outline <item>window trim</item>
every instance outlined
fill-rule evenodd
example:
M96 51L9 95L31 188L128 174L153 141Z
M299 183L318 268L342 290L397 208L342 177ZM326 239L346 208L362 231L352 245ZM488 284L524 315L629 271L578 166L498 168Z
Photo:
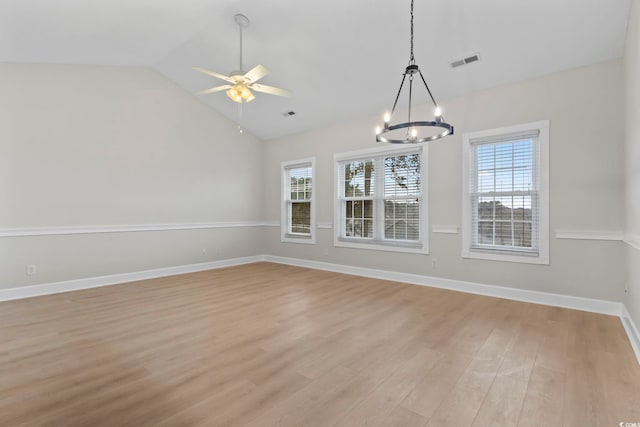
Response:
M474 132L464 133L462 139L462 257L465 258L535 264L549 264L549 120L535 122ZM527 251L520 251L516 249L497 249L472 248L472 230L471 199L469 190L470 176L472 165L470 164L471 158L472 141L480 139L498 139L502 136L507 136L511 134L524 133L530 131L538 131L538 148L539 158L534 160L538 167L540 187L539 192L539 216L538 231L539 235L538 248L538 254L533 254Z
M281 242L308 244L316 244L316 194L317 190L316 185L316 176L315 157L307 158L281 162L281 222L280 226L281 232ZM288 233L289 226L288 203L287 195L288 189L287 174L287 170L299 167L308 167L311 166L311 177L312 187L310 203L310 236L293 234Z
M428 144L412 144L411 146L399 147L393 147L385 146L334 154L334 247L338 247L408 253L429 254L429 243L428 212L429 208L428 197ZM339 174L341 162L352 160L360 160L364 157L369 156L373 157L387 155L400 155L416 151L417 149L420 155L421 193L421 213L420 218L421 244L408 244L404 241L398 242L388 241L384 242L376 241L355 241L351 239L340 237L343 229L342 220L340 193L341 186Z

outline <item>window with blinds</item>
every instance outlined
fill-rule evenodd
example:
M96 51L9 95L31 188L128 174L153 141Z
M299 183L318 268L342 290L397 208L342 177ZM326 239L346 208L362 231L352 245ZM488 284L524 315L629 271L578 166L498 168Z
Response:
M343 225L345 237L368 238L374 238L374 224L375 180L375 161L372 159L361 159L342 163L341 167L342 171L342 197L344 216Z
M463 135L465 162L464 192L463 256L501 260L500 254L515 255L507 261L548 263L548 121ZM540 257L539 261L524 260L517 256ZM494 253L499 255L477 256L478 253Z
M311 239L313 232L313 222L314 217L313 212L313 161L283 162L283 197L282 218L283 240L290 239Z
M424 207L421 163L422 155L421 148L396 152L389 152L337 161L338 203L338 219L340 226L337 237L340 241L411 247L422 247L424 233L422 215Z
M398 156L384 157L384 238L389 240L420 241L420 216L421 200L420 157L418 153Z
M539 185L537 168L538 150L538 131L525 133L486 139L471 140L471 162L470 185L472 235L471 247L483 249L500 249L524 251L538 254L538 231L539 205L538 201Z

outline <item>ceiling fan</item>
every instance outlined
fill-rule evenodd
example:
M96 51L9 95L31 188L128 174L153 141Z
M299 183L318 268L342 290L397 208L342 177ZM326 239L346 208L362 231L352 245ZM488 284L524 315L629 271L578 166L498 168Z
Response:
M269 69L262 65L258 65L247 72L243 71L242 50L242 29L249 26L249 19L245 16L241 14L237 14L233 17L240 30L240 65L239 70L232 71L229 76L212 71L199 67L193 67L194 70L226 81L229 84L214 87L198 92L199 95L209 94L225 90L228 97L235 102L240 103L253 101L255 98L251 90L268 94L287 97L291 96L291 92L287 90L271 86L255 83L270 73Z

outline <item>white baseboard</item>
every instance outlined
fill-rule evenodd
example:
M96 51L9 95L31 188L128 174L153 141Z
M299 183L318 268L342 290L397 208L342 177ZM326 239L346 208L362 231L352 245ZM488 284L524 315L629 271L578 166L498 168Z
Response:
M526 302L573 309L616 316L620 318L637 358L640 364L640 334L627 309L623 303L505 287L427 276L314 261L301 259L267 255L257 255L246 257L127 273L80 279L8 289L0 289L0 301L6 301L79 290L187 273L209 270L264 261L302 267L407 283Z
M265 255L265 261L355 275L374 278L458 291L475 294L567 308L617 316L621 315L621 303L601 300L578 297L535 291L518 289L443 278L357 267L299 259Z
M237 258L194 264L161 268L157 269L110 275L79 279L43 284L4 289L0 289L0 301L6 301L40 296L118 284L161 277L208 270L257 262L262 261L264 257L259 255L255 256Z
M637 358L640 364L640 332L637 325L636 325L626 307L623 303L622 306L622 311L620 317L632 347Z

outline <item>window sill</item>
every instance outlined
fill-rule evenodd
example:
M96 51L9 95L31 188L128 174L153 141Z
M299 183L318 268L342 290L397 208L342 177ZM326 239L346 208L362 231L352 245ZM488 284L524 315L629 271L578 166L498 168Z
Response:
M462 252L462 257L469 259L476 259L508 262L532 264L549 265L549 256L535 255L513 251L499 251L466 250Z
M308 244L316 244L316 241L315 236L308 237L302 236L298 237L291 235L281 236L281 242L287 243Z
M339 247L370 250L406 253L429 254L428 248L426 245L422 246L404 246L387 244L371 243L363 243L351 241L346 241L338 239L334 239L334 247Z

